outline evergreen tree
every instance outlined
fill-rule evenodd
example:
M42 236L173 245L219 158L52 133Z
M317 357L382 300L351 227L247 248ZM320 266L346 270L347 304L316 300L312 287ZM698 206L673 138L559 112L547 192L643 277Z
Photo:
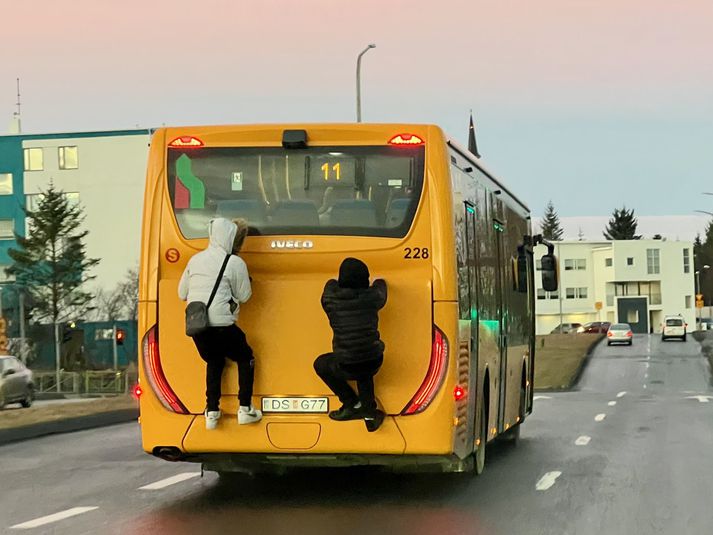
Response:
M708 223L705 232L705 242L699 234L694 241L693 251L694 257L694 271L700 271L699 275L700 287L697 292L704 294L704 301L705 305L709 305L713 304L713 220ZM707 264L711 268L704 269Z
M84 221L83 210L79 204L71 205L65 194L51 183L46 191L42 191L36 211L25 210L30 234L26 237L15 235L19 248L7 251L14 263L5 271L16 278L16 283L25 289L33 303L33 317L38 320L48 320L55 324L73 317L80 317L86 312L93 297L90 293L84 290L85 283L95 278L88 273L100 260L87 258L84 241L89 231L79 229Z
M551 241L558 241L562 239L563 233L557 212L555 210L551 199L546 206L544 217L540 224L541 232L544 238Z
M615 209L611 218L603 234L607 240L638 240L642 236L636 234L638 223L633 209L627 210L625 206L620 209Z

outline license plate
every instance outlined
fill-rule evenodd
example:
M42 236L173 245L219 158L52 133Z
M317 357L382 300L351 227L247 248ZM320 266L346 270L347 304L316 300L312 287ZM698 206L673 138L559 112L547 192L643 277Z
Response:
M328 397L264 397L262 400L262 412L301 413L324 413L328 412Z

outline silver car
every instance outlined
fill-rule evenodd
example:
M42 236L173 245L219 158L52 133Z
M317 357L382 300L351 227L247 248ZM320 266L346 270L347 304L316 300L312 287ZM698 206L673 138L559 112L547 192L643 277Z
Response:
M33 375L31 371L14 356L0 356L0 409L10 403L19 403L26 408L31 406L34 399L34 392Z
M629 324L625 323L617 323L610 326L607 332L607 345L611 345L614 343L623 343L631 346L633 342L633 333Z

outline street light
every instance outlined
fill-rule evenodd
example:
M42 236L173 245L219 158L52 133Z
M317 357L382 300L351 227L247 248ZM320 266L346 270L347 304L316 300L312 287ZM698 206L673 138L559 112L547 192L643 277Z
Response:
M695 289L696 297L700 292L700 274L701 270L695 271L696 291ZM698 308L698 327L701 328L701 308ZM710 269L710 266L706 264L702 266L702 270Z
M376 45L372 43L367 46L358 56L357 60L356 73L356 99L357 121L358 123L361 122L361 87L360 78L361 62L362 56L366 53L371 49L376 47Z

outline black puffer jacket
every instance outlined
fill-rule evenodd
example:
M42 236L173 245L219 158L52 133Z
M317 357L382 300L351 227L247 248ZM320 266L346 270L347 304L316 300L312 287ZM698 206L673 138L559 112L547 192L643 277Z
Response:
M354 373L377 369L383 360L384 343L380 339L378 328L378 311L386 304L387 290L385 280L377 279L370 288L355 288L341 287L337 281L332 279L325 286L321 300L322 306L327 315L334 334L332 344L335 357L340 360L340 365L347 371Z

